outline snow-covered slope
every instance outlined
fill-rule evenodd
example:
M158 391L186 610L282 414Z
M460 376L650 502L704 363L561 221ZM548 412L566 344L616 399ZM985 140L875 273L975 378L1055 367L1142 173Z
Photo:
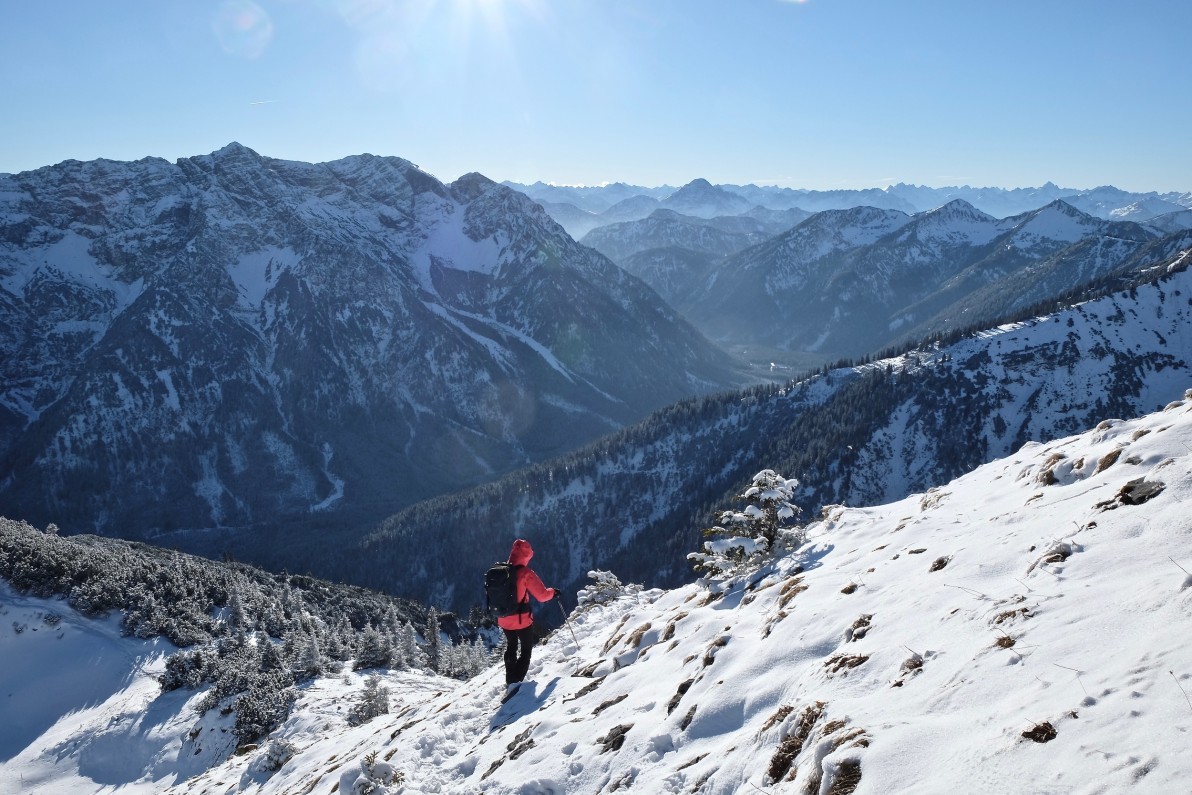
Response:
M197 695L179 691L162 695L155 676L164 669L164 657L176 648L162 638L147 641L121 636L119 619L87 619L59 601L17 595L0 579L0 698L4 699L3 726L0 730L0 791L12 794L61 791L94 792L143 781L130 791L151 792L206 769L213 759L222 760L231 754L232 737L223 732L224 743L209 743L214 755L180 754L188 731L198 718L184 708Z
M350 729L343 718L344 702L359 692L359 682L321 681L304 692L294 715L273 737L290 745L285 755L270 743L165 791L178 792L492 793L496 795L582 795L620 791L722 795L756 791L857 793L1048 792L1183 792L1192 772L1186 741L1192 729L1192 558L1192 389L1184 399L1136 420L1108 420L1082 434L1027 446L937 489L873 508L832 507L806 528L807 543L752 572L664 591L627 587L615 601L587 605L537 650L529 681L506 703L500 666L461 684L391 674L391 713ZM52 776L46 754L22 756L2 769L8 783L36 767ZM119 784L116 776L89 784L70 778L79 792L112 792ZM277 770L266 760L291 755Z
M1148 220L1145 225L1163 234L1170 234L1181 231L1192 229L1192 210L1184 209L1155 217Z

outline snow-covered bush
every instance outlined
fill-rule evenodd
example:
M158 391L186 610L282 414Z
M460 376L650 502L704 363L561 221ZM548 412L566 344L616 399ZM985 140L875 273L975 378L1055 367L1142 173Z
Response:
M350 792L354 795L373 795L377 793L386 792L388 787L399 786L404 783L405 774L389 763L384 761L378 761L378 754L375 750L363 757L359 776L352 770L347 771L346 775L355 777L351 784Z
M362 634L361 643L356 655L354 666L356 670L387 667L391 664L393 656L393 648L391 640L372 627L367 627Z
M704 551L688 554L698 570L712 575L727 574L755 564L768 555L796 547L802 543L803 533L797 522L801 510L793 503L794 493L800 482L796 479L789 479L767 468L754 475L749 487L735 498L745 503L742 511L724 510L718 517L720 523L704 531Z
M284 672L274 672L256 677L247 690L239 695L234 702L236 717L233 731L240 745L251 743L267 735L276 728L286 719L297 696L296 690L288 684L292 681Z
M280 739L274 739L269 742L260 757L258 764L260 768L268 772L274 772L278 770L294 757L298 749L293 743Z
M389 713L389 689L381 681L378 675L374 674L366 677L364 689L349 713L348 718L349 724L354 726L362 724L380 715Z
M637 584L623 584L612 572L600 570L588 571L587 577L594 581L577 592L577 605L580 610L596 605L613 601L625 595L636 594L642 590L642 586Z
M468 679L486 670L493 662L495 658L484 643L474 639L453 645L444 645L440 653L440 661L438 671L441 675L463 680Z

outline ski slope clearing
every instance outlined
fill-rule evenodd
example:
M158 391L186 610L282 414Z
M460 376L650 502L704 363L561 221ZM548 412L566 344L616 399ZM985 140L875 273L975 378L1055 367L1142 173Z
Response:
M232 760L168 791L180 793L479 793L535 795L628 791L658 793L939 793L972 792L1097 793L1185 791L1192 776L1192 649L1187 642L1192 623L1192 397L1138 420L1108 420L1087 433L1025 448L937 489L876 508L831 507L809 527L805 546L743 576L664 591L627 587L616 600L585 606L572 615L571 624L538 648L529 681L506 704L500 666L467 682L392 677L391 713L350 729L341 716L348 685L331 679L309 688L270 746Z

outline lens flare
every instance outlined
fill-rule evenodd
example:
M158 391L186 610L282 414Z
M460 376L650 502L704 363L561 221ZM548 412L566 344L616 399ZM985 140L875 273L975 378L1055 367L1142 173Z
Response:
M260 6L251 0L225 0L218 8L212 25L214 34L226 53L254 60L263 55L272 41L274 30L272 22L267 12Z

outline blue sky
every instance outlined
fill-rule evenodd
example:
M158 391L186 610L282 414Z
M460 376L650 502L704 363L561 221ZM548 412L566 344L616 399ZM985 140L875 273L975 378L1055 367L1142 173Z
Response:
M205 154L235 140L271 157L318 162L364 152L405 157L445 181L470 171L521 182L683 184L699 176L716 183L755 183L820 189L879 187L898 182L1018 187L1052 182L1077 189L1107 184L1138 191L1192 191L1192 85L1187 66L1186 32L1192 29L1192 3L1175 0L803 0L230 0L210 2L60 0L4 3L0 22L0 173L21 171L70 159L163 157L169 159Z

